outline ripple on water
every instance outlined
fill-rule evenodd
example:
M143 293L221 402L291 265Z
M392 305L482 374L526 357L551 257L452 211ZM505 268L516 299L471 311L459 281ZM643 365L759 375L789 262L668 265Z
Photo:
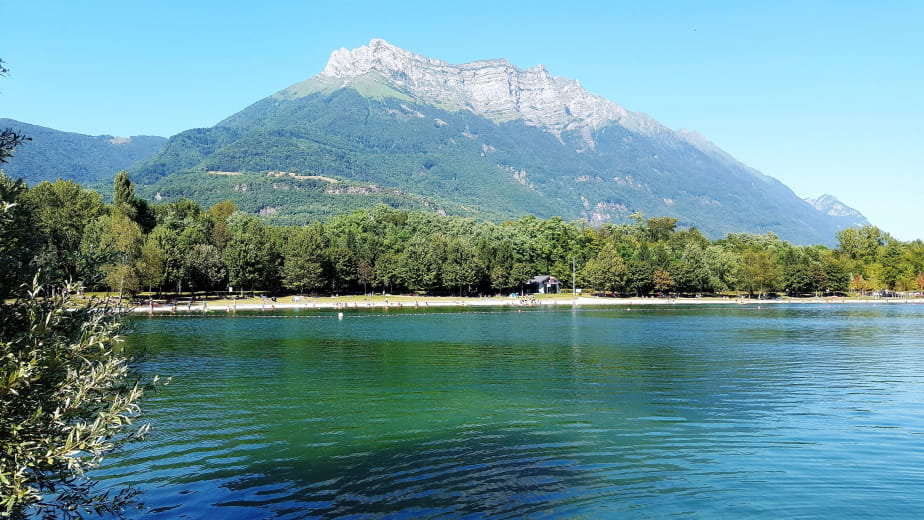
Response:
M99 476L111 483L135 483L144 493L143 518L352 518L693 517L870 517L913 518L924 508L924 420L919 412L924 391L924 358L918 332L923 307L864 309L799 305L752 309L673 306L630 313L611 309L471 313L371 313L358 320L191 317L140 321L132 341L144 342L144 372L175 377L146 403L147 417L155 426L148 440L107 461Z

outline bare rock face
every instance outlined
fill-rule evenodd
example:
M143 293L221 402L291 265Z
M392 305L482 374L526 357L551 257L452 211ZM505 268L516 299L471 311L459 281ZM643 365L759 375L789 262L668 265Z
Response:
M817 198L809 198L803 199L817 210L831 216L848 218L855 221L854 225L862 226L869 223L863 215L857 210L846 205L831 194L825 194Z
M648 135L670 131L645 114L630 112L617 104L588 92L575 80L553 76L541 65L525 70L517 68L504 59L488 60L455 65L422 56L394 46L381 39L374 39L368 45L353 50L341 49L334 51L320 77L342 80L345 87L353 79L375 73L397 88L421 101L452 110L467 109L499 122L520 119L527 123L556 133L573 128L595 128L615 122L630 130Z

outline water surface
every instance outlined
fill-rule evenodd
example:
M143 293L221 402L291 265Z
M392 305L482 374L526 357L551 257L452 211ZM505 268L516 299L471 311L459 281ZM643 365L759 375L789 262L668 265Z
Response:
M127 343L142 356L144 374L174 377L144 403L153 431L147 440L110 459L98 475L115 484L131 483L142 489L145 508L128 516L140 518L550 518L918 518L924 511L924 344L920 336L924 306L779 305L775 306L676 306L645 308L539 309L351 311L340 321L334 312L244 313L138 318Z

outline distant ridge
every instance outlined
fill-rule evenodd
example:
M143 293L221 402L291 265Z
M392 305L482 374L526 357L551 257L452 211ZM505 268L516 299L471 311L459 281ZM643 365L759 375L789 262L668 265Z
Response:
M120 169L128 169L139 161L148 157L161 148L167 141L165 137L147 136L117 137L109 135L93 136L61 131L8 119L0 119L0 128L12 128L32 139L18 147L10 161L1 167L10 176L24 179L30 186L45 180L53 181L59 178L89 185L110 181Z

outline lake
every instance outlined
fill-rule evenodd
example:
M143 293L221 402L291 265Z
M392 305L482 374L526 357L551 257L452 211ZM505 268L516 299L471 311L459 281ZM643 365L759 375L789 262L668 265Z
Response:
M127 347L141 356L142 373L174 378L144 400L145 418L154 427L147 439L110 458L94 475L111 484L133 484L143 492L144 509L129 512L129 518L745 518L919 518L924 509L924 305L709 305L588 308L351 310L338 320L336 311L298 311L133 318Z

